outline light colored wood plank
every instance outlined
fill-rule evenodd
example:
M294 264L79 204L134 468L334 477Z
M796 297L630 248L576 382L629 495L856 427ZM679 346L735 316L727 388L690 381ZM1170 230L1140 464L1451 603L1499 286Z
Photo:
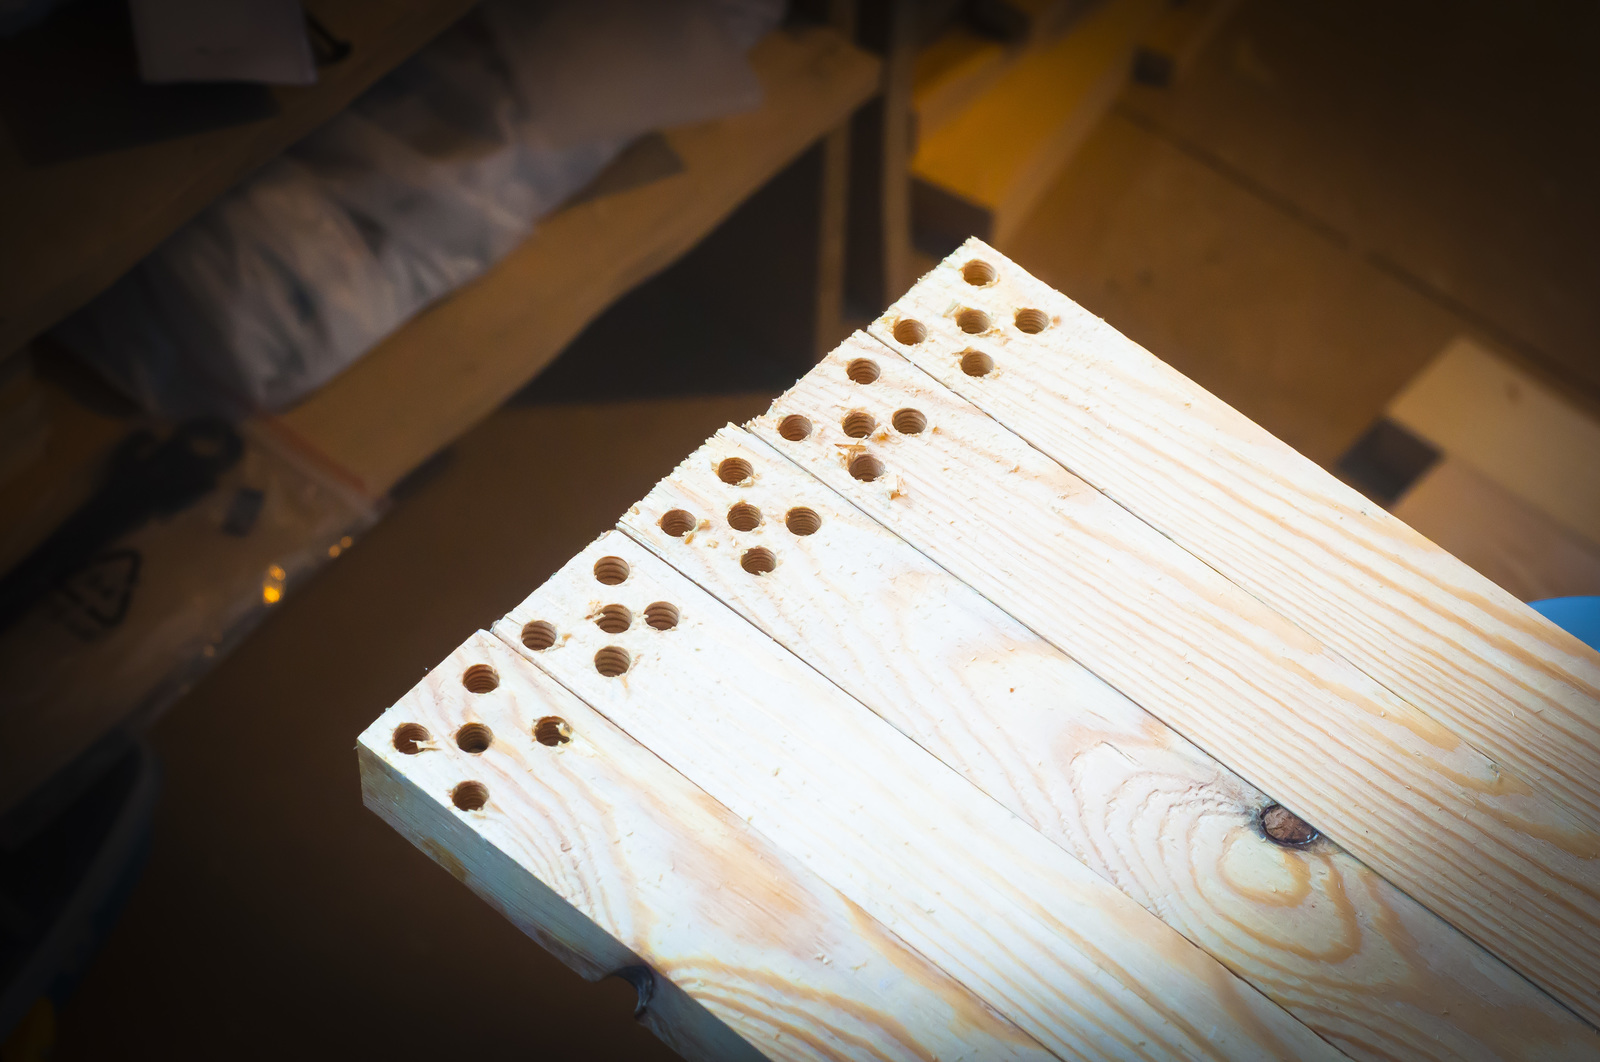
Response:
M1600 828L1600 656L1224 403L994 250L975 240L945 260L870 328L871 333L1182 546L1514 773L1563 803L1590 828ZM962 372L959 355L971 348L995 359L995 372L977 378ZM892 333L900 317L917 317L929 332L925 342L903 345ZM977 286L962 279L967 262L988 262L996 277ZM954 319L967 310L981 311L990 328L968 335ZM1018 310L1037 310L1043 333L1025 333L1015 325Z
M492 636L480 631L361 734L358 746L366 804L517 926L590 980L646 964L655 976L641 1020L687 1058L804 1059L1046 1058L1047 1053L685 779ZM478 810L461 810L453 798L462 783L484 785L486 801ZM455 738L463 727L487 727L482 752L464 752ZM462 679L485 667L498 684L482 693L469 691ZM412 753L399 750L396 739L410 726L422 726L428 736L410 735Z
M619 532L610 532L583 551L497 625L498 634L648 748L1054 1052L1072 1058L1333 1058L1338 1053L1287 1014L655 556ZM548 649L525 647L521 634L531 622L553 623L558 637ZM671 630L655 629L648 619L662 613L660 602L675 610ZM632 615L625 630L616 606Z
M994 251L975 241L952 255L872 326L871 333L1191 553L1528 783L1562 803L1590 829L1600 829L1600 656L1155 357ZM994 359L995 372L976 378L960 370L961 353L970 348ZM929 337L919 344L900 343L892 332L901 317L916 317ZM960 270L974 261L988 263L996 279L980 284L966 283ZM955 319L967 310L979 311L989 325L978 334L965 333ZM1016 313L1034 310L1047 329L1034 335L1016 328Z
M1466 1060L1600 1057L1600 1036L1528 982L1331 842L1290 849L1267 841L1257 817L1270 800L756 437L731 426L722 430L622 517L623 529L1036 829L1246 979L1352 1058ZM777 559L773 573L753 578L738 561L749 548L767 548ZM739 484L724 483L717 470L729 459L746 461L755 474Z
M767 95L760 110L670 131L666 136L686 171L640 187L566 208L541 223L530 238L484 276L429 308L277 422L358 480L369 494L382 495L405 474L488 414L530 379L612 301L675 260L700 240L750 194L876 91L879 63L829 28L814 27L774 32L752 49L751 61Z
M1503 489L1519 497L1591 543L1600 544L1600 425L1548 388L1469 339L1459 336L1388 405L1389 417L1444 451L1476 468Z
M753 423L756 433L1185 737L1320 829L1365 863L1591 1021L1600 1011L1600 838L1350 663L877 341L859 332ZM908 436L882 426L861 441L847 436L841 424L858 410L885 426L906 407L926 416L927 430ZM792 413L809 417L818 429L798 443L782 438L777 425ZM873 383L856 367L856 358L875 365ZM869 483L852 476L870 464L879 472ZM1064 392L1094 407L1093 394L1069 388Z
M317 85L273 89L280 112L271 118L44 165L28 165L12 150L0 153L0 202L6 203L0 233L0 356L10 353L103 290L229 187L341 110L361 92L468 11L476 0L319 0L314 11L331 32L354 44L345 60L319 69Z
M1137 38L1158 14L1162 0L1109 0L1081 18L1059 41L1023 56L963 112L920 141L910 164L913 177L990 213L990 238L1004 245L1126 83Z
M1566 529L1458 459L1448 455L1421 477L1391 508L1392 514L1524 602L1577 595L1600 595L1600 548Z

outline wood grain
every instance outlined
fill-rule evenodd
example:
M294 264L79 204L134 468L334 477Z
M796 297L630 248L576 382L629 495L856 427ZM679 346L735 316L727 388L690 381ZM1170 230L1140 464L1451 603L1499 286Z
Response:
M1600 837L1328 648L877 341L858 333L753 423L757 434L1169 726L1340 843L1347 851L1592 1021L1600 1005ZM907 407L921 411L928 426L915 436L880 427L862 440L846 435L843 422L858 411L885 425ZM777 426L792 413L809 417L818 429L799 442L784 439ZM851 379L852 361L871 361L878 375L867 385ZM882 470L870 483L850 474L870 461Z
M622 517L624 530L982 790L1223 963L1353 1058L1455 1060L1590 1058L1600 1055L1600 1036L1532 985L1330 841L1295 850L1269 843L1257 821L1266 797L759 439L732 426L722 430ZM778 566L757 579L738 560L751 547L771 550ZM746 461L752 478L729 485L717 473L727 460Z
M619 532L609 532L577 556L495 626L494 631L644 745L1054 1052L1064 1057L1098 1059L1338 1057L1328 1045L1184 939L648 551ZM521 634L532 621L553 624L559 636L548 649L524 647ZM659 631L645 620L658 602L676 610L673 628ZM623 630L611 605L634 617Z
M1494 764L1561 802L1590 829L1600 829L1600 656L1114 330L980 242L972 241L938 266L871 328L872 334L1249 593L1484 753ZM997 371L977 378L960 371L960 354L970 348L993 358ZM916 318L928 332L922 343L902 344L892 333L901 318ZM987 262L996 277L982 286L965 282L961 270L969 261ZM971 309L984 313L988 326L975 335L962 330L955 317ZM1031 335L1015 326L1017 311L1035 309L1046 330Z
M358 744L366 804L527 933L590 980L646 964L654 975L642 1019L680 1054L696 1059L810 1059L1047 1058L1051 1056L833 890L492 636L479 632L366 730ZM458 810L451 793L464 781L486 785L487 802L478 810ZM473 724L490 728L483 752L463 752L452 735ZM462 678L486 665L498 680L491 691L471 692ZM538 722L555 716L566 726L544 732L565 742L549 746L535 739ZM428 736L417 743L396 747L400 726L423 726Z

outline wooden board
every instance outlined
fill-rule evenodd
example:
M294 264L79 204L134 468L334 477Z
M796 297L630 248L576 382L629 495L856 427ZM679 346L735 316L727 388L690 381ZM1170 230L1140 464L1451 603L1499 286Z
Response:
M1263 491L1333 491L1234 414L978 244L981 264L942 264L867 333L853 335L747 428L726 428L493 628L498 640L610 726L727 814L788 880L813 880L954 985L1038 1048L1058 1058L1577 1059L1600 1052L1600 835L1546 785L1485 754L1345 651L1339 622L1322 635L1295 608L1304 590L1275 603L1204 549L1229 535L1252 539L1257 557L1340 539L1363 500L1322 530L1280 496L1283 541L1268 541ZM1393 624L1413 603L1352 581L1334 596L1362 623ZM606 845L586 844L567 856L610 895L633 897ZM487 709L500 687L455 657L429 697L464 684ZM1190 479L1195 455L1230 468L1231 509ZM534 836L546 825L488 803L476 827ZM1084 475L1006 426L1011 419L1061 453L1060 435L1091 452ZM701 893L699 873L676 861L649 889ZM604 811L656 799L634 792L571 795ZM1523 667L1566 666L1557 640L1526 648ZM768 1055L785 1050L747 1014L739 1035ZM1444 672L1460 659L1411 646L1410 666ZM1193 504L1218 525L1209 539L1169 513ZM1349 556L1318 557L1325 569L1300 578L1338 581ZM673 902L655 890L641 908L670 923ZM387 761L397 786L412 779L403 755ZM1459 564L1396 523L1406 541ZM434 826L407 824L425 847ZM523 746L527 711L509 724ZM684 818L682 844L701 829ZM611 933L633 955L644 945Z
M353 44L347 59L319 69L317 85L273 89L278 113L270 118L43 165L28 165L13 144L0 151L0 201L9 205L0 218L0 357L4 357L98 294L229 187L341 110L357 95L468 11L476 0L320 0L314 13L332 34Z
M872 334L1154 528L1507 769L1559 801L1590 830L1600 827L1600 656L1165 364L986 246L974 240L951 256L872 327ZM915 318L928 330L924 343L902 344L892 333L901 318ZM992 360L996 371L975 377L960 370L961 356L969 348ZM1033 334L1017 327L1017 313L1044 330ZM972 269L975 284L962 276L969 261L986 264ZM957 323L962 313L970 326L985 325L974 335Z
M1600 1049L1595 1031L1329 840L1298 848L1270 842L1259 819L1272 801L760 440L731 425L719 433L622 517L623 529L982 790L1252 984L1354 1059L1592 1058ZM755 579L738 562L746 549L772 552L778 567ZM728 460L745 460L755 474L746 482L726 484L716 471ZM691 514L696 530L673 535L682 526L680 513Z
M1337 1057L1327 1045L1174 932L659 559L614 531L598 539L494 627L494 632L738 815L1056 1054L1085 1059ZM671 617L669 629L657 629L654 616Z
M827 27L804 27L775 32L756 45L750 57L766 96L757 111L668 131L667 140L684 165L684 172L611 196L570 206L541 222L533 235L484 276L427 309L349 369L275 422L350 474L370 494L381 495L408 472L487 415L549 363L572 338L618 297L680 257L777 171L844 119L876 90L879 63Z
M664 1041L691 1058L762 1058L749 1044L765 1043L768 1057L791 1059L1043 1058L1044 1051L708 796L492 636L472 637L367 730L358 743L365 803L523 930L589 980L623 973L641 989L641 1017ZM484 789L459 800L462 785Z
M1379 873L1592 1020L1600 1003L1600 836L1353 666L1348 661L878 342L858 333L753 423L757 433L1037 633L1336 841ZM783 438L778 425L788 415L807 416L818 428L798 443ZM914 436L896 432L891 421L901 408L920 411L928 427ZM844 422L859 410L879 426L862 442L848 436ZM867 386L852 380L850 365L870 361L877 375ZM870 483L855 477L869 461L882 470ZM940 359L957 364L959 347Z

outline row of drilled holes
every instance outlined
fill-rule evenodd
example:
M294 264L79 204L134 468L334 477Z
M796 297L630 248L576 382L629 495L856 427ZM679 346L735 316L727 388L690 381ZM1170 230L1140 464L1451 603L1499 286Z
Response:
M962 331L972 335L978 335L993 329L993 321L989 314L980 309L968 307L958 311L954 319L956 324ZM1033 308L1022 308L1014 312L1013 321L1018 330L1028 334L1037 334L1049 328L1050 319L1044 311ZM893 327L892 334L897 341L906 345L915 345L924 342L928 337L927 327L921 322L913 318L900 318ZM863 380L851 373L850 378L856 383L871 383L871 379Z
M820 529L820 516L812 509L802 506L795 506L786 511L784 518L785 527L796 536L808 536ZM748 502L740 501L730 507L726 516L729 526L740 532L754 531L763 521L762 511L756 506ZM674 537L681 537L684 531L679 530L687 524L693 527L694 517L684 510L674 509L663 515L659 524L663 531Z
M921 411L914 408L905 407L895 411L891 416L891 425L898 433L910 435L921 434L927 427L927 418ZM850 438L865 438L877 428L876 418L864 410L852 410L845 415L841 422L841 429ZM789 442L798 442L809 438L815 427L810 419L800 414L790 414L781 419L778 425L779 434Z
M620 604L610 604L603 607L595 617L595 621L601 630L609 634L619 634L629 630L634 619L631 610ZM659 601L646 606L643 615L645 623L654 629L661 631L671 630L677 626L680 614L676 606L668 602ZM550 626L544 621L534 621L524 627L524 644L528 645L527 630L536 623ZM553 642L553 636L549 642L536 647L529 644L529 648L548 648ZM538 640L545 641L541 630Z

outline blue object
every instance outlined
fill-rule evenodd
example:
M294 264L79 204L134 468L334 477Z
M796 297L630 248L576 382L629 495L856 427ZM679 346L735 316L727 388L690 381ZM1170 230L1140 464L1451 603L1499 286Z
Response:
M1531 608L1593 648L1600 650L1600 596L1572 596L1529 603Z

